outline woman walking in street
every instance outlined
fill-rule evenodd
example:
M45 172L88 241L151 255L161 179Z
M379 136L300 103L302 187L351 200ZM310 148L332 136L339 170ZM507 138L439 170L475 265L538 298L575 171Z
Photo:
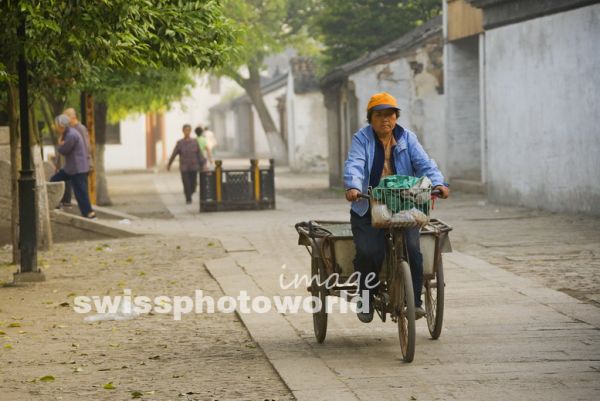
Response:
M191 199L192 195L196 190L198 179L198 172L203 162L203 158L197 140L190 137L191 133L191 125L185 124L182 129L184 137L178 141L168 161L167 170L169 170L176 156L179 156L179 167L181 174L186 204L191 204Z

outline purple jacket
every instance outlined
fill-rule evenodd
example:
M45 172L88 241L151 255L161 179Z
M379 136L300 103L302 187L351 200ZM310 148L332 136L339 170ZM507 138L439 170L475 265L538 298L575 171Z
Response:
M59 146L58 150L65 158L64 170L68 175L72 175L82 173L89 173L89 168L88 153L85 142L80 134L74 128L67 127L63 137L65 142Z
M169 167L172 164L176 156L179 155L179 163L180 171L185 172L194 171L198 171L200 166L200 149L197 140L192 138L186 139L182 139L178 140L168 162Z

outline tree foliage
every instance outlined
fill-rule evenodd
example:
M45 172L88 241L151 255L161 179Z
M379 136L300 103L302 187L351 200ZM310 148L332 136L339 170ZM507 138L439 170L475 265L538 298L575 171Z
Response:
M137 72L129 72L123 71L112 74L104 79L102 92L97 92L97 99L106 102L109 107L109 118L110 122L116 122L131 114L158 111L187 95L194 84L191 70L187 69L176 70L164 69L148 69Z
M394 40L428 20L441 13L443 3L439 0L365 0L361 1L329 0L321 0L318 4L318 9L312 15L311 26L324 45L323 60L327 68L331 68L353 60Z
M220 2L212 0L205 1L161 0L109 0L95 1L73 0L6 0L0 3L0 80L14 82L19 43L16 32L21 17L25 18L27 34L25 48L30 70L30 89L34 98L36 94L47 98L65 99L69 90L73 89L93 91L105 89L102 80L111 74L127 72L138 73L147 69L156 71L162 69L177 70L193 67L202 69L215 68L227 62L228 55L232 53L233 31L222 12Z
M240 70L257 69L262 69L265 58L271 55L279 53L289 47L300 48L307 51L311 47L307 45L310 41L306 27L307 17L314 6L314 0L224 0L224 12L235 24L238 30L236 35L237 39L236 44L237 51L229 63L218 71L235 79L239 82L246 78L248 74L240 74Z

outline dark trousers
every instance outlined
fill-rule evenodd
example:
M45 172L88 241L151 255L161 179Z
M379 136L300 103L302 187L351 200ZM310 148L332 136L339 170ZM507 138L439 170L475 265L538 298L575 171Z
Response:
M64 181L70 183L81 213L81 215L87 217L92 211L91 203L90 203L88 191L88 173L82 173L70 175L66 173L62 168L55 174L50 179L51 182Z
M65 181L65 190L63 196L61 200L61 203L66 204L70 204L72 199L72 189L70 181L66 180L68 181Z
M187 202L191 202L191 198L192 194L196 191L198 179L198 171L181 171L181 175L183 186L185 198Z
M360 291L370 290L366 287L367 275L373 272L378 275L385 257L386 247L386 242L385 235L387 230L375 228L371 224L371 218L370 211L362 217L351 210L351 225L356 251L356 255L353 262L355 271L360 272ZM413 285L415 300L415 306L421 306L421 302L423 267L423 259L420 251L419 228L412 228L410 229L404 229L404 235L407 247ZM372 283L377 283L379 280L369 280L369 284L372 288Z

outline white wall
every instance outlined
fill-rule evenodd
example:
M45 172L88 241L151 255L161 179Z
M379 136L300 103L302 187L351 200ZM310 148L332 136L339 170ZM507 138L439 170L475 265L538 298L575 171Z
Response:
M350 75L349 80L354 82L356 95L358 102L358 113L359 127L366 125L366 107L371 96L375 93L385 91L393 95L397 100L401 109L399 124L416 133L431 158L435 159L444 174L446 162L446 143L444 125L444 104L443 95L438 92L442 87L440 66L436 64L441 61L440 44L428 43L405 56L394 60L389 63L371 66ZM411 62L421 66L422 70L418 73L411 68ZM437 70L440 73L431 73Z
M105 145L105 171L116 170L146 169L146 132L145 117L134 117L126 119L120 122L121 144L111 144Z
M328 167L328 148L326 110L324 104L324 98L322 92L314 92L304 93L295 95L293 99L293 133L288 133L290 166L293 171L314 172L326 172Z
M600 214L600 182L598 178L600 165L600 4L586 7L502 27L486 31L486 125L488 152L487 172L490 197L497 202L515 203L558 211L580 211Z
M482 178L481 169L480 89L479 54L479 36L473 36L468 38L447 43L445 47L446 56L445 75L446 114L447 150L448 154L447 171L450 178L466 179L480 182Z

